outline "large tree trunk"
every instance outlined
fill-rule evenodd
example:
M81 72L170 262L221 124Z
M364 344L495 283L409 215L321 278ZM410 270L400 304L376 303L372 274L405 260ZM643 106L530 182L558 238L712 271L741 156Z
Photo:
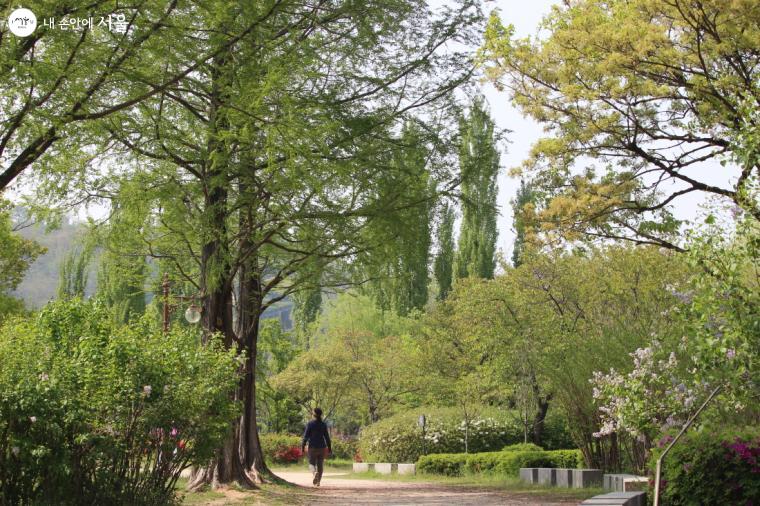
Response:
M261 274L256 255L252 253L241 270L240 275L238 306L238 330L240 351L246 354L245 370L240 387L240 394L244 407L239 428L239 450L243 465L254 482L261 483L277 479L266 465L258 434L256 398L256 380L257 347L263 302ZM252 246L246 237L241 243L241 250L245 251Z
M201 292L204 304L203 318L204 340L221 333L225 347L230 348L237 341L233 327L233 305L232 300L233 280L227 223L230 213L228 208L229 182L227 167L229 155L221 136L229 125L224 106L227 95L230 76L227 59L229 55L223 53L213 59L211 74L212 78L211 103L209 112L208 159L204 168L204 208L209 220L203 231L205 239L201 255ZM249 477L240 452L240 419L233 423L224 444L218 449L214 458L207 466L194 468L188 487L191 491L197 491L208 485L214 487L234 483L244 488L255 488L254 481ZM229 394L240 401L243 389L239 388Z
M536 402L536 410L533 423L533 443L537 445L542 446L545 419L548 411L552 395L550 394L543 396L541 394L541 390L536 377L534 373L531 373L531 384Z

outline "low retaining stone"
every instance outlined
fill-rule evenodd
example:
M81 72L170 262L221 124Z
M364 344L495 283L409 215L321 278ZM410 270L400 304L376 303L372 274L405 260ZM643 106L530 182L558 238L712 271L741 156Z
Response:
M538 468L538 484L543 485L556 485L556 469L552 468Z
M381 474L390 474L393 472L394 468L398 464L386 463L374 463L374 471Z
M414 464L403 464L399 463L398 465L397 463L397 471L399 475L412 475L416 474L416 465Z
M580 506L646 506L646 492L614 492L601 495L595 496L582 502Z
M358 463L354 462L353 465L353 472L357 473L361 472L365 472L374 471L374 468L375 464L373 463Z
M519 475L521 481L531 484L538 484L538 468L520 468Z
M559 468L555 472L555 483L557 487L568 488L573 488L573 478L574 476L573 469Z
M603 489L618 492L624 492L624 479L640 478L638 476L630 474L604 474L603 483Z
M603 480L603 472L598 469L573 469L573 488L582 488L601 487Z

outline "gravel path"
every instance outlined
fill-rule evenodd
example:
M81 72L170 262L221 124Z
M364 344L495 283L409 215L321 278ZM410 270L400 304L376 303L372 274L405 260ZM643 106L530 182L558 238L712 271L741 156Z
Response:
M345 479L347 473L331 472L324 473L320 488L313 487L311 483L312 476L309 472L289 471L279 471L278 475L287 481L309 488L310 492L300 495L310 504L355 505L435 505L458 506L509 506L526 505L559 506L578 505L578 500L543 499L532 496L481 488L452 486L435 483L425 483L377 480Z

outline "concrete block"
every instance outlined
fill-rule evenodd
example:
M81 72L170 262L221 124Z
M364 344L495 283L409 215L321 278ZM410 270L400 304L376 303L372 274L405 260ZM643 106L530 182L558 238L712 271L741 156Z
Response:
M381 474L391 474L395 465L396 464L386 463L375 463L374 466L374 471Z
M638 476L630 474L604 474L603 485L603 489L618 492L624 492L624 480L628 478L638 478Z
M556 485L556 469L552 468L538 468L538 484L543 485Z
M606 498L602 496L596 496L586 500L581 503L582 506L626 506L626 499L620 498Z
M598 469L573 469L573 488L582 488L601 487L603 479L603 472Z
M399 475L412 475L416 474L416 465L414 464L404 464L400 463L398 464L397 465L397 471Z
M357 462L353 463L353 472L363 472L374 471L374 463L355 463Z
M581 505L590 506L646 506L646 492L614 492L601 495L595 496L581 503Z
M573 488L573 478L574 476L573 469L559 468L556 471L556 486L564 488Z
M521 481L531 484L538 484L538 468L520 468L519 474Z

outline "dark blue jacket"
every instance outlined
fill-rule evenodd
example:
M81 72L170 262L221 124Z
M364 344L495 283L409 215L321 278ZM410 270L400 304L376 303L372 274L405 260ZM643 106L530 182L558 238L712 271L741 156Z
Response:
M331 442L327 426L322 420L311 420L306 426L303 437L302 446L303 449L308 441L309 448L327 448L331 449Z

